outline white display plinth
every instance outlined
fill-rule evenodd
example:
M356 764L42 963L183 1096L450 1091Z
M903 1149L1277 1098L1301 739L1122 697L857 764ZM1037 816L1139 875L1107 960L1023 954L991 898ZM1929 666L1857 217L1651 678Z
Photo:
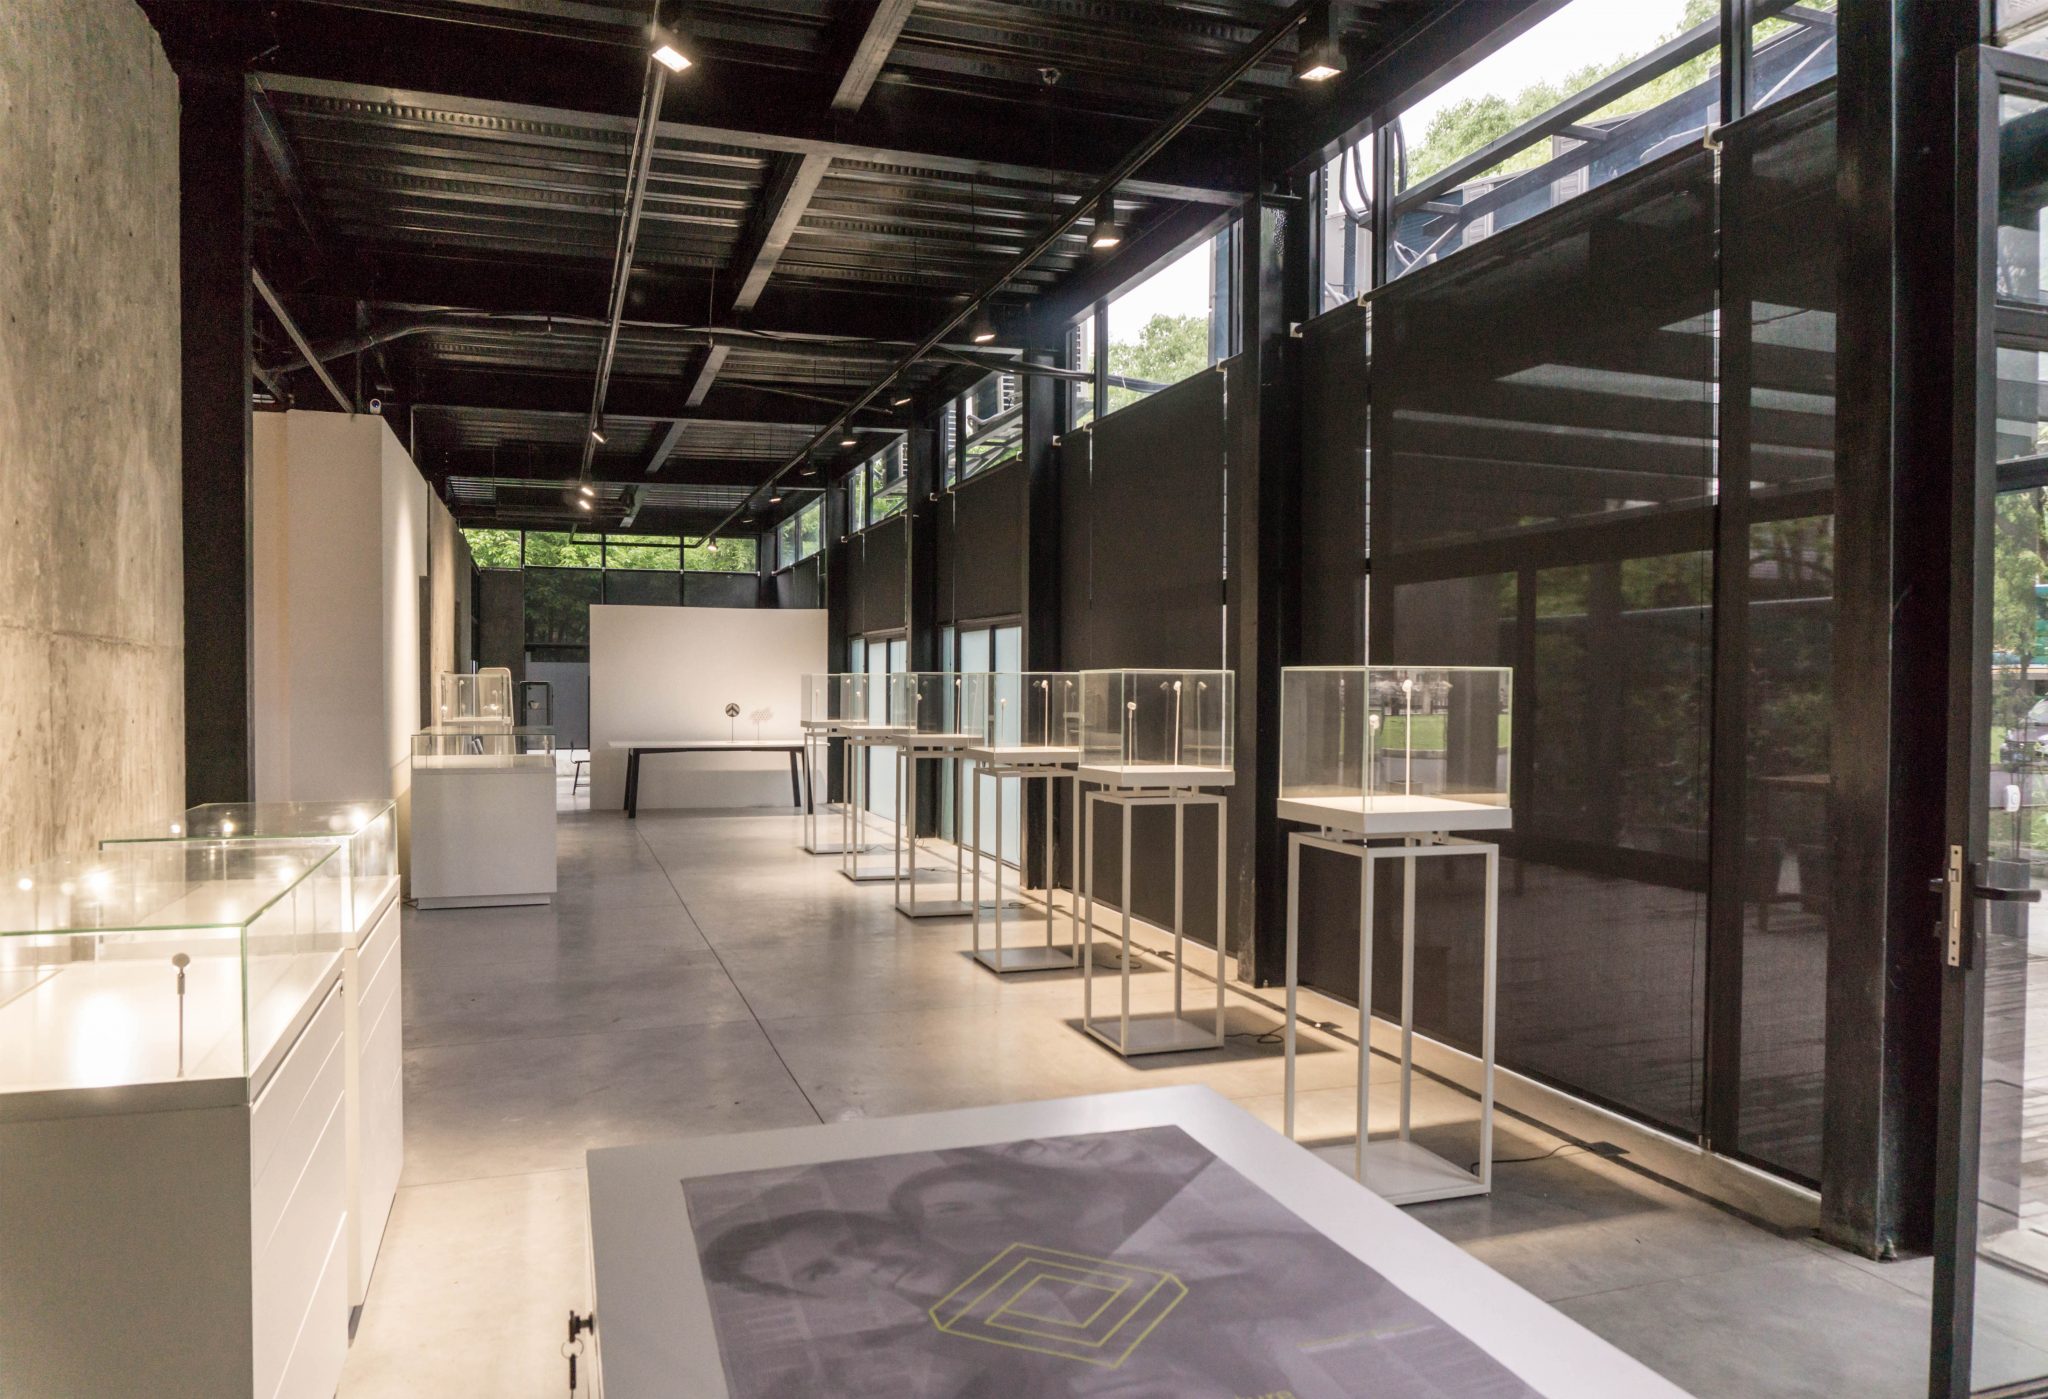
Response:
M867 774L875 747L892 747L891 738L901 730L896 726L850 722L839 727L844 740L841 836L839 848L842 875L855 883L878 882L898 878L893 851L885 858L870 858L883 849L878 839L871 839L866 797Z
M1115 789L1190 788L1227 788L1234 785L1234 770L1226 767L1172 764L1139 764L1125 765L1084 763L1077 770L1081 781Z
M921 848L916 832L916 778L921 761L958 765L969 747L981 741L980 734L969 732L923 732L901 731L891 737L896 765L896 820L893 870L894 897L898 912L913 919L968 916L976 907L965 886L965 860L957 852L954 861L954 897L949 900L918 897L917 867ZM969 798L963 818L973 830L976 783L967 784Z
M415 758L412 765L410 882L413 899L421 909L549 904L557 887L556 842L556 778L552 754L504 756L460 754Z
M995 896L992 907L993 946L985 949L982 942L983 908L980 898L982 858L978 838L972 842L973 959L997 975L1072 968L1091 940L1080 934L1078 900L1069 910L1069 939L1064 949L1055 943L1056 904L1051 869L1054 857L1053 812L1058 780L1068 779L1072 794L1074 830L1080 829L1080 785L1072 770L1079 758L1077 747L1013 746L974 746L963 753L972 773L973 809L979 812L981 780L1043 781L1045 802L1044 848L1047 870L1044 893L1045 937L1042 945L1006 945L1004 937L1006 906L1003 888L1006 865L1000 855L1003 845L1002 804L999 797L996 806Z
M1361 1019L1358 1050L1357 1133L1354 1143L1318 1151L1389 1201L1404 1204L1490 1193L1494 1091L1499 848L1493 844L1452 837L1436 831L1411 830L1376 846L1361 836L1290 832L1285 969L1286 982L1284 1128L1290 1139L1295 1135L1299 970L1300 870L1302 849L1314 848L1360 861L1359 1000ZM1411 1135L1415 996L1415 882L1421 860L1482 857L1485 864L1483 934L1478 1167L1472 1172L1414 1142ZM1390 1140L1371 1140L1370 1076L1376 864L1385 859L1404 863L1398 1136Z
M348 1257L344 1018L338 961L331 960L296 1033L286 1035L261 1076L0 1096L0 1369L6 1393L28 1396L201 1395L256 1399L328 1399L337 1391L348 1342ZM116 997L93 1038L110 1052L153 1028ZM67 980L67 968L47 980L43 990Z
M1226 921L1227 809L1225 796L1184 789L1146 790L1120 784L1088 793L1082 847L1083 923L1086 943L1092 943L1094 920L1095 811L1099 804L1118 805L1122 813L1119 973L1120 1001L1117 1016L1097 1019L1093 998L1093 955L1083 956L1083 1031L1126 1057L1222 1048L1225 1041L1225 976L1222 964ZM1174 812L1174 913L1170 930L1173 940L1173 1010L1169 1013L1131 1014L1132 936L1132 825L1136 809L1169 806ZM1210 805L1216 810L1216 925L1218 943L1213 1030L1186 1019L1183 896L1187 807ZM1079 767L1076 782L1105 780L1091 775L1130 770Z

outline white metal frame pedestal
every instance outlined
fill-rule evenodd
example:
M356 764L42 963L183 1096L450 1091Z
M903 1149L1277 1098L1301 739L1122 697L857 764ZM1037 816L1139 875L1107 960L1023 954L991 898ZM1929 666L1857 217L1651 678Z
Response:
M1227 809L1225 795L1186 789L1108 787L1087 793L1082 852L1083 919L1084 941L1093 942L1095 819L1097 805L1106 802L1122 807L1120 927L1120 1007L1115 1019L1097 1020L1093 1007L1093 955L1083 957L1083 1031L1125 1057L1221 1048L1225 1042L1225 994L1222 943L1226 921ZM1131 869L1132 817L1138 808L1172 806L1175 822L1173 949L1173 1012L1132 1015L1130 1005L1132 957ZM1184 892L1186 808L1196 805L1213 805L1217 814L1216 925L1218 940L1213 1032L1185 1017Z
M842 875L855 883L881 882L895 878L893 858L864 859L886 849L881 841L869 839L868 822L871 814L866 807L866 779L870 750L893 745L896 732L885 728L849 726L839 730L845 742L842 758L843 768L842 835L839 851Z
M978 826L970 827L973 899L973 959L997 975L1067 969L1076 965L1086 941L1081 935L1078 908L1069 907L1069 943L1064 949L1055 944L1056 903L1052 868L1055 856L1053 813L1057 781L1064 777L1072 782L1074 819L1078 829L1080 810L1078 779L1074 777L1072 761L1012 761L1000 756L1000 750L979 749L968 752L974 810L979 811L981 779L1017 778L1021 785L1037 779L1045 784L1044 852L1048 870L1044 892L1045 944L1005 947L1003 933L1005 920L1002 803L997 793L994 870L993 949L982 947L981 857ZM1019 870L1020 892L1023 872Z
M812 721L803 727L804 747L803 761L806 788L810 799L806 801L801 822L802 848L807 854L822 855L844 855L847 841L844 836L847 815L843 798L848 787L842 786L842 801L834 802L823 798L818 794L829 791L829 782L821 785L818 779L820 772L829 773L831 766L831 743L842 734L839 725ZM835 812L841 817L842 839L836 842L820 840L820 819Z
M1353 1176L1384 1199L1400 1205L1490 1193L1493 1143L1499 848L1494 844L1429 831L1371 838L1324 829L1318 833L1291 831L1288 836L1288 898L1285 964L1286 982L1284 1104L1284 1133L1296 1137L1296 1083L1300 870L1302 849L1310 847L1358 859L1361 871L1357 1140L1348 1151ZM1415 892L1419 862L1426 858L1483 857L1486 868L1484 912L1481 1070L1478 1169L1472 1172L1411 1139L1414 1032ZM1400 1104L1398 1136L1377 1141L1370 1140L1371 1001L1376 864L1383 859L1404 861L1400 1046ZM1317 1152L1337 1164L1340 1149Z
M956 877L953 900L918 900L917 860L921 847L916 833L915 784L919 762L962 762L966 749L980 737L976 734L899 733L892 737L897 772L893 880L896 911L912 919L968 916L976 907L965 886L966 860L956 844L953 866ZM974 783L967 784L966 811L962 814L968 829L974 829ZM909 847L908 860L905 856L906 839Z

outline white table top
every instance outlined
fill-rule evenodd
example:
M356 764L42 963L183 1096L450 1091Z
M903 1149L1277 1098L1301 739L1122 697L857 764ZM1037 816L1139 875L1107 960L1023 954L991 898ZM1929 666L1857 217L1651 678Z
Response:
M1232 768L1211 765L1119 764L1082 764L1077 773L1080 780L1109 787L1138 789L1151 788L1194 788L1227 787L1234 785L1234 772Z
M1512 812L1509 807L1447 797L1386 794L1367 798L1362 795L1318 797L1280 797L1275 806L1280 819L1369 835L1393 835L1459 831L1512 829Z
M648 749L669 749L690 751L753 750L762 751L788 749L801 751L804 743L802 737L775 737L750 739L626 739L612 740L607 744L611 750Z
M588 1153L591 1258L604 1393L614 1399L730 1399L682 1180L730 1173L1148 1127L1176 1126L1299 1218L1455 1330L1537 1393L1560 1399L1683 1399L1683 1391L1204 1086L1184 1086L886 1119L860 1119L823 1125L595 1150Z
M989 765L1026 768L1047 767L1072 767L1078 763L1080 750L1073 746L983 745L968 748L965 752L967 758Z

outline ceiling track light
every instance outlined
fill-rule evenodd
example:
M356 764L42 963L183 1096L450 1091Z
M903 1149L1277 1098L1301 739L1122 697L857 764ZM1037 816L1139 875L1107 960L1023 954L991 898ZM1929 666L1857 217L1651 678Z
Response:
M1343 10L1336 0L1315 0L1306 13L1300 31L1300 45L1293 73L1299 81L1313 83L1326 82L1342 74L1346 66L1342 45Z
M986 306L979 307L970 324L969 336L975 345L985 345L993 343L997 337L996 329L992 318Z
M579 485L579 490L581 495L586 498L593 498L596 493L592 484L585 482Z
M849 432L842 435L839 445L843 448L854 448L859 445L859 441L858 437Z
M1113 195L1105 194L1097 205L1089 241L1090 247L1097 250L1107 250L1120 245L1124 238L1123 230L1116 218Z
M656 22L651 28L652 57L673 73L680 73L692 66L692 59L688 56L682 39L674 31Z
M597 444L604 444L607 440L601 428L597 427L593 427L590 431L590 436Z

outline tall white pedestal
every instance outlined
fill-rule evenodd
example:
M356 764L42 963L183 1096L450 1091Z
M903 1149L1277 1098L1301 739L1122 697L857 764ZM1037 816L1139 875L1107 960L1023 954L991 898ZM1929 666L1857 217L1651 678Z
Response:
M555 777L552 755L537 761L522 757L511 763L491 758L472 760L457 756L415 760L411 774L411 890L421 909L549 904L557 887Z

